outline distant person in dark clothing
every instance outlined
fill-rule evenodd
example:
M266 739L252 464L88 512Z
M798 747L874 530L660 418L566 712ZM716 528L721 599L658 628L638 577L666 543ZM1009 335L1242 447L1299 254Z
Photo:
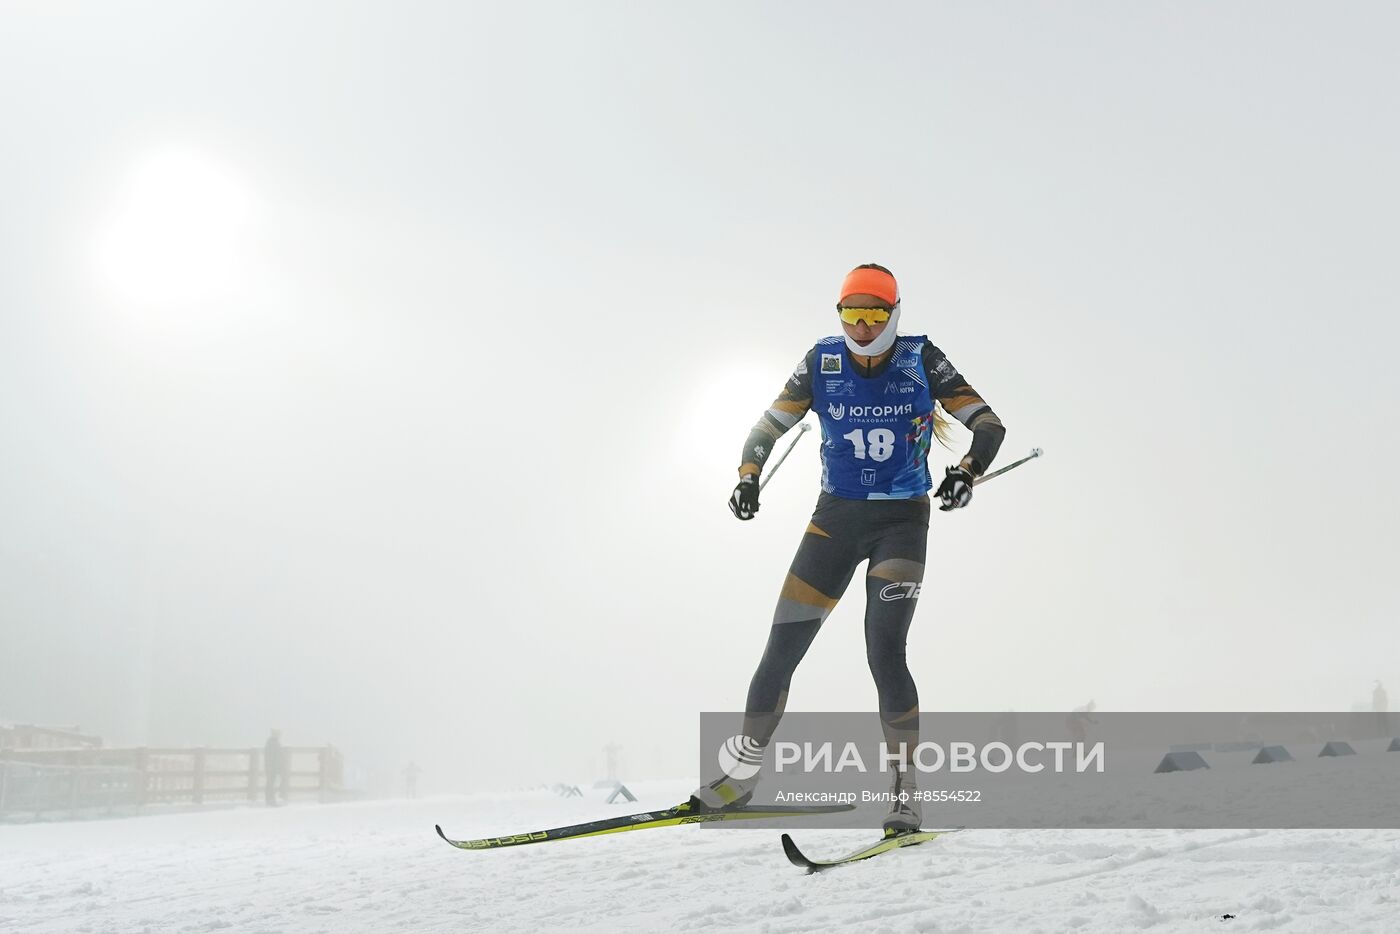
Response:
M280 780L285 795L285 782L284 778L285 762L284 750L280 740L280 730L273 729L264 746L264 762L266 803L270 808L277 805L277 787Z
M1081 744L1086 742L1086 724L1095 724L1099 722L1091 716L1096 709L1096 702L1091 699L1087 704L1074 708L1066 722L1074 741Z

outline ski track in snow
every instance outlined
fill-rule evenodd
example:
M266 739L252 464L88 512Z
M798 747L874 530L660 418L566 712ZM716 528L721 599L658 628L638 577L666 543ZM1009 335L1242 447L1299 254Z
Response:
M0 930L86 934L232 931L250 934L377 932L762 932L766 934L843 930L870 932L1172 932L1176 931L1389 932L1400 930L1400 831L1043 831L970 830L818 875L807 876L784 859L776 830L677 827L485 852L456 851L435 836L434 822L456 837L517 832L626 812L595 791L573 800L537 791L276 809L247 808L106 820L0 826ZM792 830L800 846L816 858L836 855L871 838L873 831ZM682 801L691 783L659 782L633 786L641 799L632 812Z

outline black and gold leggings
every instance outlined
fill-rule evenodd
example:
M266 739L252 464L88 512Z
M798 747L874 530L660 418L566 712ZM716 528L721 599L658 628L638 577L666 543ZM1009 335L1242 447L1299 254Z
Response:
M928 496L904 500L853 500L822 493L783 586L764 653L751 682L746 704L745 732L766 745L784 710L792 676L820 627L847 588L859 563L867 558L865 629L867 660L877 688L881 718L887 742L917 741L918 692L906 662L905 644L924 576L930 506Z

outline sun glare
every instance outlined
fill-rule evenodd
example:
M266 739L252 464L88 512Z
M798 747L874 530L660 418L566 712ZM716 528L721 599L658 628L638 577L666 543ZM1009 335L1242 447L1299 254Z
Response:
M227 295L245 269L248 238L254 211L252 191L238 174L202 153L187 149L170 149L150 153L137 163L98 230L95 259L96 275L106 295L125 304L161 307L209 302Z
M686 418L678 422L676 453L687 462L707 473L737 466L740 450L749 431L781 389L786 373L770 364L755 363L748 366L734 366L719 374L709 374L696 381L696 389L690 401Z

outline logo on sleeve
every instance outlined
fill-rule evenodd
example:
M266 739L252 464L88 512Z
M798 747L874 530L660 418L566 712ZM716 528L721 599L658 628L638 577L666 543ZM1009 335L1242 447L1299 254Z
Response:
M842 365L842 355L839 353L834 354L824 353L821 356L821 373L826 374L838 374L843 372Z

